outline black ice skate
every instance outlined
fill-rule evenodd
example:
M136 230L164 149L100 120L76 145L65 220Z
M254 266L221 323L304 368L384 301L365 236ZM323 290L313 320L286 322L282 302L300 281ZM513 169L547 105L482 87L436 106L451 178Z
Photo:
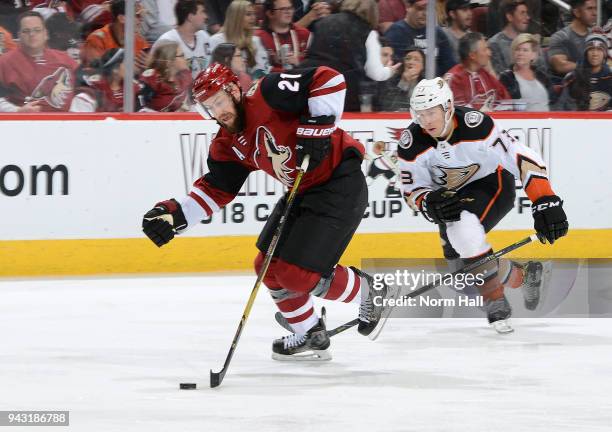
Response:
M504 295L502 298L494 300L486 300L484 307L487 314L488 322L498 333L503 334L510 333L514 331L510 324L509 320L512 311L510 305Z
M372 341L378 337L391 313L393 308L386 304L384 300L395 299L399 296L399 290L395 288L389 287L385 284L379 289L375 289L373 277L354 267L350 268L368 284L367 297L362 289L362 296L359 311L359 317L358 332L364 336L368 336Z
M319 319L319 323L312 328L304 335L298 335L294 333L275 340L272 347L272 359L280 361L322 361L331 360L331 354L327 350L330 345L330 340L326 332L325 323L323 319Z

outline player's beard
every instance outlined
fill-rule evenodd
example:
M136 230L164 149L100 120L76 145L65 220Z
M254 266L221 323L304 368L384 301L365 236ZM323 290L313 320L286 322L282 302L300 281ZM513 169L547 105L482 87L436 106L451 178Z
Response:
M218 124L232 134L240 132L244 129L245 119L245 111L243 106L241 102L236 100L232 96L232 101L234 105L235 111L235 118L233 124L229 125L217 119Z

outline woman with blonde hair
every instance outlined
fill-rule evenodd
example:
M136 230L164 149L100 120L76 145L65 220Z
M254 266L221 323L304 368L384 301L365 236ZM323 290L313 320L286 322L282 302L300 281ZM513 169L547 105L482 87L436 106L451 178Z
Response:
M223 29L210 38L211 51L215 49L219 44L227 42L233 43L240 49L248 68L248 72L253 79L257 79L271 71L268 59L268 55L259 37L254 35L254 29L256 22L256 14L253 5L248 0L234 0L227 9Z
M139 93L139 97L143 110L163 112L182 111L189 111L189 92L192 80L191 73L186 61L185 56L180 47L176 42L165 41L154 48L149 64L149 68L141 74L140 79L142 87Z
M545 72L535 67L535 62L538 56L539 48L539 43L534 35L527 33L521 33L513 41L511 45L511 51L513 62L509 69L501 73L499 79L501 83L505 86L513 99L522 101L526 111L550 111L550 104L556 97L549 79Z
M366 87L367 78L377 81L384 81L392 77L402 65L384 66L381 59L381 46L378 32L374 29L378 28L378 6L376 0L344 0L339 13L333 14L322 19L315 24L311 45L307 53L306 60L299 66L304 67L330 66L343 74L347 85L347 91L345 99L345 111L360 111L360 93L364 93L361 87Z

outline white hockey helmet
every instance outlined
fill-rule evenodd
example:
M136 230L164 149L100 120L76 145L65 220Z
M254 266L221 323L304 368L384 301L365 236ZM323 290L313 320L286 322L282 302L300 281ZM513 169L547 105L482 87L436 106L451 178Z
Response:
M424 79L419 82L413 91L410 100L410 111L413 119L418 125L417 111L425 110L436 106L441 105L446 115L446 122L450 121L454 110L454 103L453 94L449 86L445 80L439 77L432 79Z

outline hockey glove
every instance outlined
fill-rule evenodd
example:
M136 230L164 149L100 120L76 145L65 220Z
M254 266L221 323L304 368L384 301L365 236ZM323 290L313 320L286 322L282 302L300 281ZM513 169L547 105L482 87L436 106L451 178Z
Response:
M546 239L551 245L556 240L566 235L568 231L568 223L566 215L562 207L563 203L560 197L554 195L541 197L532 204L532 213L534 220L534 227L539 239L542 243L546 243Z
M324 116L310 117L302 116L296 134L297 139L296 148L296 165L301 166L304 155L310 155L310 159L309 166L310 170L316 168L327 155L331 147L331 136L335 129L335 116Z
M180 205L176 200L172 199L155 204L157 205L145 214L142 223L143 231L159 248L174 238L175 234L187 228L187 222Z
M424 199L423 206L423 212L429 220L437 224L459 221L462 208L461 200L457 195L456 191L442 188L428 193Z

